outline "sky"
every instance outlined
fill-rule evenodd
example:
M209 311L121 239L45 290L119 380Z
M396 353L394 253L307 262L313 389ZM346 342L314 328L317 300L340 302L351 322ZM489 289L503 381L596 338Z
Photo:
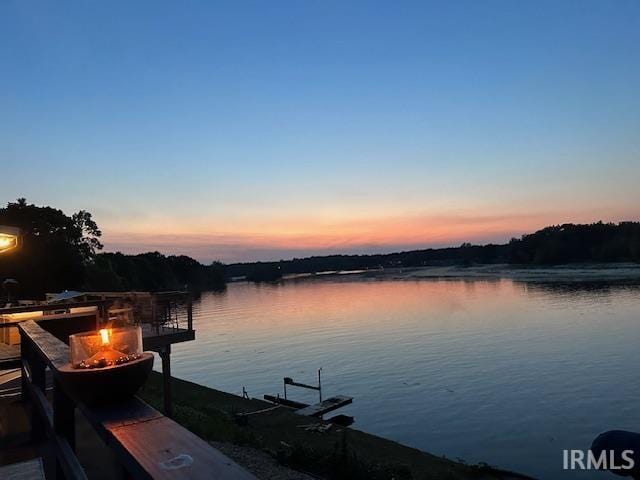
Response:
M55 206L69 214L81 209L91 211L102 230L105 251L142 252L152 250L226 262L281 259L328 253L367 253L472 243L501 242L548 225L569 222L640 220L640 4L637 0L589 1L322 1L62 1L4 0L0 4L0 200L3 204L22 196L34 204Z

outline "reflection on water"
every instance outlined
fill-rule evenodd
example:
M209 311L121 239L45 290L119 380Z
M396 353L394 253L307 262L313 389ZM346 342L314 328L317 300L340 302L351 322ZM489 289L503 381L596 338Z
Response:
M404 280L367 280L352 278L292 281L279 285L232 284L224 293L206 293L194 306L197 341L174 346L173 369L176 376L239 394L245 385L251 396L280 392L282 377L291 376L300 381L314 382L316 369L323 366L325 395L342 394L355 396L354 404L340 411L356 417L355 427L447 457L487 463L545 478L610 478L608 473L561 474L562 449L586 449L597 433L614 428L640 431L640 410L636 405L640 390L636 366L640 358L640 288L630 285L517 283L510 280ZM298 398L313 401L315 395L301 391Z

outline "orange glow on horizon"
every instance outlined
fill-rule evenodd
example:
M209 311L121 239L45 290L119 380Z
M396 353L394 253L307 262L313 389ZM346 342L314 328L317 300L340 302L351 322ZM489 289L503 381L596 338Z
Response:
M393 216L348 219L343 216L333 217L324 216L263 218L241 218L195 222L191 219L154 218L136 222L123 231L121 226L104 229L104 242L108 250L121 250L131 254L157 250L163 253L177 254L237 261L238 252L257 250L287 250L305 255L305 251L362 251L414 248L457 246L464 242L480 243L506 243L511 237L533 232L548 225L569 222L580 223L600 220L596 213L570 214L544 212L538 213L473 214L469 213L433 214L409 214Z
M521 230L525 231L533 225L541 222L537 217L523 215L519 216L471 217L464 218L456 217L449 219L433 217L407 217L357 220L336 222L313 220L296 220L265 222L251 222L258 228L247 225L236 225L209 228L201 226L194 228L189 225L175 224L167 234L167 228L148 223L134 225L130 231L105 234L106 240L144 240L153 237L161 244L180 243L186 245L208 241L215 243L232 243L242 245L258 245L272 247L312 248L357 245L375 245L446 242L450 240L471 240L476 237Z

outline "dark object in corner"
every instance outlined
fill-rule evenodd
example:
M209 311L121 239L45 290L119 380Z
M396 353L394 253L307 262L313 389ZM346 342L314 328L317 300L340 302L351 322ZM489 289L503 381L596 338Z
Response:
M614 465L619 466L627 464L626 460L622 458L622 453L626 450L632 450L630 457L634 460L634 466L629 469L616 469L608 468L609 471L617 475L622 476L631 477L635 479L640 479L640 433L618 430L612 430L601 434L593 441L590 450L597 459L603 451L607 451L607 462L609 459L608 451L613 451Z

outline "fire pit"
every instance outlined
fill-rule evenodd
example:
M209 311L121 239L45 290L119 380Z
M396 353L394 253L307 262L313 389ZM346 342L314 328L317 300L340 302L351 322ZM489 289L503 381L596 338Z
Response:
M104 328L96 332L86 332L69 336L71 356L70 363L59 370L59 379L76 400L89 404L108 403L128 398L134 395L147 378L153 366L153 354L142 352L142 336L140 327Z

